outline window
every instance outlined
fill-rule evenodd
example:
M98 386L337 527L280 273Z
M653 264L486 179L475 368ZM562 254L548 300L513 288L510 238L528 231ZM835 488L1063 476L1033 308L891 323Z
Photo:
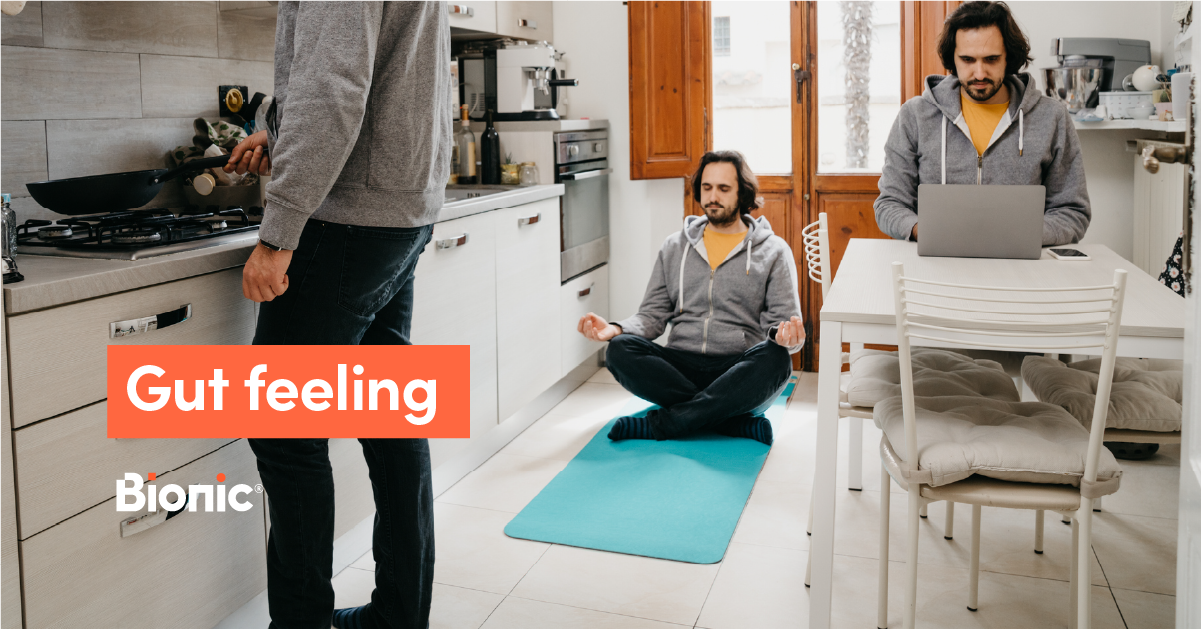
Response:
M727 15L726 17L715 17L713 29L713 49L712 54L715 56L730 56L731 52L730 39L730 19Z

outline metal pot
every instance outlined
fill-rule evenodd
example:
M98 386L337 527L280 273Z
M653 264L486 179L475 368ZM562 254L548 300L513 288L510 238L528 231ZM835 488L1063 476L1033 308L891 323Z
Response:
M1103 77L1103 69L1086 67L1061 67L1043 69L1046 88L1046 95L1065 103L1072 114L1084 109L1096 107L1099 98L1098 89Z

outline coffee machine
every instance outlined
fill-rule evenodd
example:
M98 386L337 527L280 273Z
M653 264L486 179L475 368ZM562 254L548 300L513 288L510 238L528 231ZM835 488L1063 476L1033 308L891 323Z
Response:
M1103 69L1097 92L1122 91L1122 80L1143 65L1151 65L1150 41L1129 39L1064 37L1053 38L1051 54L1057 58L1061 68L1088 67Z
M559 79L555 67L556 51L549 43L504 40L477 53L460 55L461 101L469 106L470 119L483 120L487 110L495 111L494 119L498 121L533 120L558 120L555 93L559 87L579 85L576 79Z

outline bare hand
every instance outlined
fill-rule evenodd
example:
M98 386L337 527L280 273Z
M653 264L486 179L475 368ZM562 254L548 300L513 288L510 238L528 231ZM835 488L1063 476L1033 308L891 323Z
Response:
M791 320L782 322L778 325L775 339L777 344L784 347L794 347L803 343L806 337L801 317L793 316Z
M615 325L609 323L603 318L593 313L589 312L580 319L578 326L578 331L588 339L601 342L605 342L622 333L621 328Z
M912 229L911 234L911 239L915 242L917 241L918 237L918 225L915 223Z
M249 136L238 144L230 153L230 160L223 168L226 173L236 172L240 174L250 173L266 176L271 174L270 158L267 152L268 146L267 131L259 131Z
M244 268L243 277L243 292L245 297L256 302L270 301L284 293L288 287L287 271L293 254L291 250L274 251L260 244L253 251Z

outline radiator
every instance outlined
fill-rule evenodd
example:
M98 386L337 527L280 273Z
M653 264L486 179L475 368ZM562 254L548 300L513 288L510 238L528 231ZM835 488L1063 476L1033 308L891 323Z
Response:
M1136 156L1133 163L1134 173L1133 216L1133 263L1153 277L1158 277L1182 230L1183 212L1185 192L1186 164L1161 164L1158 173L1152 175L1144 169L1141 157Z

